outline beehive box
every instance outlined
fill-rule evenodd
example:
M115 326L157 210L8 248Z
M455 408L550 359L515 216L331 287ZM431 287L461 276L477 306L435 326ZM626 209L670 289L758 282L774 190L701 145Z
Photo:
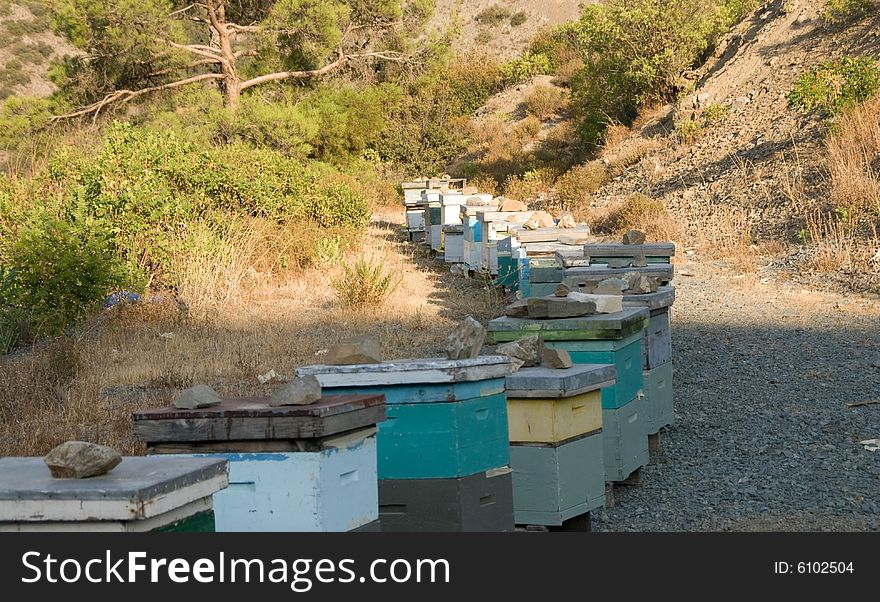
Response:
M464 225L443 225L444 251L444 259L445 263L464 263Z
M614 386L603 389L602 394L603 408L616 408L632 400L643 387L643 376L641 368L641 345L642 331L648 323L649 313L647 309L637 308L629 308L614 314L600 314L578 318L538 320L503 317L490 321L488 326L489 336L496 342L506 342L537 334L543 338L547 347L568 350L574 362L580 364L613 364L616 369L616 381Z
M425 207L415 207L417 208L407 210L406 212L407 228L410 233L417 232L425 232Z
M525 525L561 525L568 520L604 506L605 469L603 459L603 438L601 432L596 432L557 444L511 444L511 467L513 471L513 487L515 523Z
M605 480L609 482L618 482L626 480L632 473L649 462L649 454L644 409L645 405L643 399L637 398L617 409L603 409L603 447L605 470Z
M507 377L509 434L511 443L556 443L602 429L601 389L614 385L616 368L609 365L577 365L569 369L557 370L543 367L525 368Z
M378 519L375 425L385 419L385 401L381 395L356 396L326 396L315 404L304 406L270 407L267 398L226 399L218 406L197 410L181 410L172 407L134 413L135 432L153 454L179 454L222 458L229 461L230 487L214 497L217 531L346 531Z
M227 463L222 460L173 457L165 458L125 457L120 464L107 474L86 479L54 479L42 458L0 457L0 531L78 531L95 532L168 531L215 531L211 497L226 487L228 482Z
M393 480L380 480L380 520L383 532L508 532L514 530L513 504L511 470L505 466L464 477L447 479Z
M311 366L296 369L297 376L315 375L325 389L349 393L382 392L388 400L388 420L379 427L379 479L428 479L461 477L506 465L508 460L506 397L503 390L503 379L511 370L510 358L503 356L483 356L472 360L448 360L434 359L401 361L359 366Z
M673 363L668 363L651 370L646 370L643 374L645 397L645 421L647 434L651 435L655 434L665 427L671 426L674 422L675 417L674 406Z
M641 245L625 245L621 243L591 243L583 246L583 255L590 258L590 264L607 264L609 260L623 258L632 259L638 256L644 256L648 264L669 264L671 259L675 254L675 243L649 243Z

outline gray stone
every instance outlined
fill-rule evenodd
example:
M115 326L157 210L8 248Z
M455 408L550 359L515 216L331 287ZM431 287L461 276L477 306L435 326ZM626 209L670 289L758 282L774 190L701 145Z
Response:
M565 283L560 283L555 290L555 296L564 298L568 296L571 291L569 287Z
M325 362L329 365L350 365L373 364L382 363L383 359L381 351L381 346L378 338L374 336L361 336L338 344L333 346L328 350Z
M606 314L611 313L615 313L623 311L623 298L621 294L613 294L609 295L599 294L586 294L578 292L571 292L568 298L580 301L596 303L596 313L601 313Z
M544 211L538 211L533 213L529 220L524 223L523 228L530 230L535 230L543 228L551 228L555 226L555 222L552 215Z
M503 312L505 316L513 318L523 318L528 317L528 303L527 299L522 299L516 301L505 308Z
M180 392L173 402L174 407L181 409L200 409L215 406L220 404L221 400L218 394L210 387L206 385L200 384Z
M593 238L588 228L581 231L573 231L569 230L559 234L558 241L561 244L571 246L581 246L588 243Z
M50 470L52 476L56 478L74 478L81 479L106 474L118 465L122 460L121 455L115 450L109 447L92 443L79 441L68 441L56 447L47 454L44 459Z
M630 230L624 234L623 239L623 244L628 245L641 245L645 243L646 239L646 232L639 230Z
M543 352L543 364L548 367L554 369L568 369L573 367L573 362L568 351L561 349L557 349L545 348Z
M319 380L313 375L298 377L288 384L278 389L272 394L269 405L274 407L300 405L309 405L320 400L322 396L321 386Z
M596 313L596 304L593 302L586 302L573 299L570 296L565 298L553 297L528 298L528 317L534 319L555 319L579 317L587 315L592 315Z
M478 357L481 349L485 341L487 333L486 329L473 316L467 316L446 339L445 350L448 359L456 360L463 359L472 359Z
M628 279L620 278L609 278L599 282L598 284L592 292L599 295L619 295L630 288L631 285Z
M540 336L536 335L499 345L496 350L496 354L504 355L522 361L524 367L532 367L540 365L542 360L543 344L543 340Z

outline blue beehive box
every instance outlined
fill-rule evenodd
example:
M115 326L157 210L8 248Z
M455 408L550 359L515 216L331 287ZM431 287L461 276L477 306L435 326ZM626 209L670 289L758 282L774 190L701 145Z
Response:
M326 390L348 393L383 393L388 401L386 422L380 427L378 435L379 479L429 479L462 477L507 465L509 457L506 398L503 379L511 370L510 359L505 356L489 356L468 360L415 360L356 366L313 366L296 369L297 376L315 375Z

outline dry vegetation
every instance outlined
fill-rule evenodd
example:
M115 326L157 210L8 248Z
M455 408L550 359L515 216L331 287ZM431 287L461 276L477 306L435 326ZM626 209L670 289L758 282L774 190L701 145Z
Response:
M482 321L496 315L501 301L494 290L465 279L453 277L400 236L400 227L380 220L373 223L362 248L287 281L241 275L254 270L228 261L211 277L205 265L184 301L189 309L174 301L137 304L106 311L90 323L82 336L59 338L41 349L0 358L0 455L40 455L67 439L83 439L110 445L127 454L144 452L131 435L130 415L135 409L166 405L180 388L206 382L224 395L266 394L273 385L260 385L255 377L273 370L285 379L295 366L321 362L321 351L336 342L356 335L375 334L380 338L386 359L438 355L443 340L455 323L470 313ZM350 309L340 303L330 282L344 274L343 265L364 253L387 258L386 267L401 277L399 284L381 305ZM258 254L260 247L246 239L242 247Z

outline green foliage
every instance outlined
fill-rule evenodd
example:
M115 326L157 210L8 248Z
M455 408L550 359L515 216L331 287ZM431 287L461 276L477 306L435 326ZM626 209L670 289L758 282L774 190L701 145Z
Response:
M524 11L519 11L510 16L510 24L514 27L518 27L526 23L528 19L528 14Z
M704 129L703 123L695 119L685 119L678 122L675 126L673 134L676 140L680 143L686 145L693 144L702 136Z
M880 92L880 68L874 59L866 56L857 58L847 57L822 63L803 75L796 81L793 89L788 96L790 105L806 112L818 111L830 116L834 116L843 110Z
M511 85L517 83L525 81L539 75L549 75L553 73L554 69L551 57L543 53L535 53L529 52L522 57L509 62L505 64L501 67L501 74L507 85Z
M715 103L709 105L704 109L702 117L707 125L713 125L722 122L728 118L730 113L730 106L722 104Z
M558 178L556 185L557 194L563 209L570 210L584 204L588 197L600 189L610 179L607 169L597 160L576 166Z
M490 26L498 26L503 22L513 17L513 14L511 10L503 6L496 4L484 9L475 16L475 20L482 24Z
M504 185L504 196L524 201L533 201L543 194L548 192L554 181L556 175L554 171L546 168L542 169L529 170L521 176L512 175L507 178Z
M696 64L712 46L717 38L747 11L755 3L743 0L716 0L710 3L699 0L610 0L606 3L586 6L580 20L574 28L576 44L585 66L572 80L574 104L581 120L581 137L587 146L597 145L609 123L630 124L636 116L639 108L647 103L672 100L685 85L682 74Z
M343 275L332 282L333 287L342 303L347 307L358 308L381 305L396 289L400 280L393 268L386 269L384 260L374 260L359 258L351 265L343 266Z
M123 265L114 255L110 236L94 223L65 221L44 213L19 229L15 240L8 242L6 265L1 268L3 272L0 306L12 309L9 314L17 321L21 321L21 311L29 312L41 333L55 333L84 315L89 309L98 305L109 291L132 284L131 279ZM7 333L5 345L13 346Z
M827 0L826 6L821 15L823 20L827 23L837 23L851 19L861 17L871 12L876 9L877 5L875 0Z

